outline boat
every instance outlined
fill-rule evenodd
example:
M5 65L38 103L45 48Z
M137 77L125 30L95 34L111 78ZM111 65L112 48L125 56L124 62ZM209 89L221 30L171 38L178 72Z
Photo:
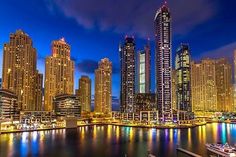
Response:
M236 157L236 147L232 146L231 147L228 143L224 144L218 143L216 144L206 144L206 146L207 150L215 155L217 155L217 157Z

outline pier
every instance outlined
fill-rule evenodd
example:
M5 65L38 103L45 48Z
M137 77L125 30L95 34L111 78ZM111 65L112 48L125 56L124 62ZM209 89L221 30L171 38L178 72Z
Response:
M177 156L184 157L203 157L199 155L194 153L182 148L178 148L176 149L177 151Z

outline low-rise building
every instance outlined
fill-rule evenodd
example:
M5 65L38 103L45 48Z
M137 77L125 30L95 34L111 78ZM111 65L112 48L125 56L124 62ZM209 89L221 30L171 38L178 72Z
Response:
M15 93L9 90L5 89L0 89L0 117L7 119L9 119L13 121L18 121L19 119L19 112L18 99Z
M50 123L52 122L54 118L53 117L53 113L49 111L21 111L20 114L20 123L23 124L28 124L32 123L30 124L37 123Z
M81 116L81 106L79 102L79 98L75 95L63 94L64 95L59 95L54 98L53 102L56 116L59 118L71 117L75 117L80 118Z

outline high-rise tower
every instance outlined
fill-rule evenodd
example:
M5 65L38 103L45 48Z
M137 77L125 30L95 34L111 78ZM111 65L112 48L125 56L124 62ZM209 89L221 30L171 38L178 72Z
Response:
M209 59L204 59L199 63L197 63L191 62L191 86L192 106L194 113L215 112L217 111L217 92L215 68L215 60Z
M87 76L81 76L81 78L79 80L79 85L78 94L81 106L81 112L86 113L91 112L91 79Z
M134 102L135 94L135 45L134 38L130 37L127 37L126 36L124 45L120 45L119 50L120 55L121 75L121 82L120 95L120 99L121 105L120 103L121 111L121 112L125 112L130 113L134 112L135 100Z
M98 69L95 70L95 109L94 111L98 113L109 114L111 113L112 109L111 102L112 104L112 91L111 87L112 81L112 64L109 60L108 58L104 58L99 62L99 66Z
M171 91L172 93L171 86L171 71L172 67L171 60L171 17L169 9L166 3L157 11L157 12L154 19L155 29L155 38L156 46L155 59L156 83L157 105L157 106L159 113L159 117L160 121L164 122L168 122L172 121L172 111L171 102L172 104L171 98L172 100Z
M191 89L190 78L191 74L190 72L191 66L190 62L191 63L189 46L185 44L181 44L179 48L177 50L175 61L175 66L177 77L176 81L177 81L176 85L177 89L177 108L179 112L180 120L190 119L194 117L191 116L192 111L191 100Z
M234 50L234 80L233 93L233 105L234 103L233 107L233 111L236 111L236 50Z
M46 58L45 83L45 110L50 111L54 110L53 109L53 100L56 95L67 94L73 94L74 92L74 63L75 62L70 59L70 45L68 45L65 41L63 37L62 39L58 40L52 42L52 56L50 56Z
M5 44L4 43L3 58L3 75L2 80L3 78L2 88L4 89L8 89L15 93L17 96L19 104L19 108L22 110L34 110L36 105L36 98L37 100L35 93L36 79L38 74L36 70L36 62L37 57L36 50L33 46L33 43L31 38L26 33L21 30L18 30L14 33L10 34L10 42Z
M146 46L145 44L144 50L139 51L137 57L137 77L138 89L138 93L150 93L150 87L151 83L150 70L151 61L150 46L148 42Z
M222 58L217 60L216 61L216 77L217 95L217 110L220 111L224 112L228 112L232 111L233 107L233 90L232 71L232 67L228 60L226 58Z

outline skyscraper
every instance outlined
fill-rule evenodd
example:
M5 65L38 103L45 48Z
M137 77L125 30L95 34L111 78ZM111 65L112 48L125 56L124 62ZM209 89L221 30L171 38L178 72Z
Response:
M156 75L156 87L157 101L157 105L159 113L159 117L160 121L164 122L168 122L172 121L171 94L172 90L171 89L171 72L172 68L171 61L171 17L169 9L166 3L157 11L157 12L154 19L155 29L155 34L156 50L155 54L156 59L155 61L156 67L155 65Z
M37 74L38 74L36 70L36 59L37 57L36 50L33 46L33 43L31 38L26 33L21 30L18 30L14 33L10 34L10 42L4 44L3 57L3 66L2 85L3 89L8 89L15 93L18 99L19 108L22 110L34 110L36 105L36 100L35 89Z
M144 50L139 51L137 57L137 75L138 89L138 93L150 93L150 84L151 84L150 69L151 61L150 46L148 42L147 44L144 48Z
M135 105L135 99L134 101L135 95L135 45L134 38L130 37L127 37L126 36L124 45L120 45L119 50L120 55L121 75L121 85L120 92L121 112L124 112L131 113L135 111L134 107Z
M52 44L52 56L50 56L46 58L45 74L45 110L50 111L54 110L53 109L53 100L56 95L67 94L73 94L74 92L74 63L75 62L70 59L70 45L68 45L64 39L63 37L62 39L53 41Z
M221 111L226 112L232 111L233 105L233 90L232 71L232 67L231 65L226 58L223 58L216 60L216 77L217 95L217 111Z
M79 80L79 85L78 94L81 106L81 112L86 112L84 113L91 112L91 79L87 76L81 76L81 78Z
M204 59L199 63L197 63L191 62L191 86L192 102L192 106L193 110L195 113L200 112L198 113L209 112L216 112L217 110L217 91L215 69L215 60L208 59Z
M190 53L189 46L186 44L181 44L179 48L177 49L175 61L175 66L177 78L176 81L177 89L176 87L177 95L177 110L178 108L179 116L180 120L189 119L191 119L192 108L191 103L191 95L190 72L191 67L190 63Z
M43 105L42 101L43 97L43 74L40 74L37 70L36 74L35 85L35 95L36 97L35 102L35 106L33 110L38 111L39 111L43 110L43 106L41 105Z
M112 110L111 101L112 103L112 85L111 87L112 79L112 64L109 60L108 58L103 58L99 63L99 65L98 69L95 70L95 107L94 111L97 113L110 114Z
M234 95L233 98L233 103L234 103L233 107L233 111L236 111L236 49L234 52L234 81L233 94Z
M177 96L176 93L177 95L176 90L177 92L176 88L177 84L176 86L177 81L176 70L174 69L172 69L172 78L171 76L172 80L172 108L173 110L177 110Z

